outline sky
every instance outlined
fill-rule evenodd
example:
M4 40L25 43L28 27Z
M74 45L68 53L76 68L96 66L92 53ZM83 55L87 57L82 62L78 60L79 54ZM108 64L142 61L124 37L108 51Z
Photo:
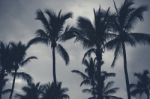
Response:
M69 12L73 12L73 18L69 20L70 25L74 25L78 16L83 16L88 18L93 19L93 8L98 8L99 6L106 10L109 6L113 12L114 10L112 0L0 0L0 40L7 43L10 41L14 41L16 42L21 41L26 43L30 40L35 37L35 31L42 27L41 23L35 19L37 10L40 9L44 11L46 9L52 9L57 13L61 8L63 13ZM84 87L79 86L82 79L78 75L71 73L71 70L76 69L83 71L85 67L81 63L82 58L86 49L84 49L80 43L75 43L72 39L62 44L68 52L70 56L70 64L66 67L64 62L58 54L56 54L57 78L58 80L63 82L63 87L69 87L69 93L71 99L88 99L89 95L81 92ZM36 44L31 47L28 51L28 55L34 55L38 57L38 60L34 60L19 70L29 73L34 79L34 82L41 82L41 85L52 81L52 64L51 49L43 44ZM146 46L141 45L135 48L127 47L127 51L128 69L130 82L134 82L133 73L136 72L141 72L146 69L150 70L150 51L150 47L146 45ZM116 82L114 86L120 87L120 90L115 95L126 98L126 92L124 76L123 65L123 60L121 54L114 68L110 67L113 57L113 51L106 50L103 56L104 64L102 68L103 70L107 70L109 72L113 72L117 73L116 77L112 79ZM150 14L150 10L144 13L144 21L137 24L133 30L135 32L146 33L150 33L150 22L149 18ZM15 91L20 92L21 87L26 83L18 78L16 82L16 87ZM137 5L148 5L150 2L149 0L135 0ZM122 4L123 0L115 0L118 6ZM7 87L11 87L11 80L7 85Z

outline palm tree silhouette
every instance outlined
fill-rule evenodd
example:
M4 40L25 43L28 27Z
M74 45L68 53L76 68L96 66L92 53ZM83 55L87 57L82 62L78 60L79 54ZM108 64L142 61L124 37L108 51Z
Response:
M91 85L91 88L89 89L83 89L83 92L88 92L92 94L92 97L88 98L90 99L99 99L99 94L100 96L99 91L100 91L99 86L100 85L99 82L99 76L98 76L99 74L97 68L97 66L96 59L94 59L90 57L89 58L89 59L86 58L83 62L84 66L86 67L84 73L78 70L72 70L73 73L75 73L79 74L82 78L83 80L80 85L81 87L84 83L84 85ZM121 98L110 95L116 93L116 90L117 92L118 88L111 88L113 84L113 82L109 82L109 83L105 85L104 81L109 77L114 77L115 75L115 73L107 73L106 71L102 71L101 74L101 78L102 82L101 80L102 88L101 86L102 92L102 99L108 99L113 97L115 99L121 99ZM110 88L112 89L109 89Z
M23 90L25 94L21 94L17 93L15 97L19 97L21 99L40 99L42 92L41 86L39 82L37 83L29 82L28 85L23 87L22 90Z
M93 93L92 91L93 99L95 99L95 89L94 91L95 85L95 79L96 65L93 59L94 58L89 58L89 60L85 59L87 60L84 60L83 64L85 65L83 66L87 66L86 67L84 72L86 73L84 73L78 70L72 70L72 72L77 74L81 76L83 79L83 80L80 85L81 87L84 83L86 85L87 84L91 85L93 89L93 91L92 89Z
M104 87L102 92L103 98L104 99L122 99L122 98L112 95L115 94L118 90L120 88L116 87L113 87L114 83L113 81L109 81L108 83L107 81L105 85L104 83ZM93 90L93 88L89 88L91 89L83 89L83 92L86 93L90 93L91 94ZM97 94L99 90L98 90L96 86L95 90L96 92L95 93ZM96 99L94 97L90 97L89 99Z
M144 71L143 73L136 73L133 75L137 78L137 82L134 84L130 84L131 94L131 95L135 96L136 94L140 94L138 95L143 96L141 95L145 93L147 95L147 99L150 99L150 75L149 71L145 70Z
M86 57L86 55L88 55L94 52L96 55L97 63L98 67L97 65L98 70L97 68L99 74L99 78L101 78L101 67L103 63L102 56L103 51L104 53L104 44L106 41L108 39L114 36L113 34L109 33L110 26L109 22L110 18L109 9L106 11L105 11L100 8L97 10L99 11L95 11L95 8L93 12L94 12L94 22L92 22L88 19L83 17L79 17L78 19L77 30L76 28L74 35L73 33L71 34L70 32L70 37L74 36L76 37L76 41L80 41L85 48L91 48L85 53L84 57ZM100 84L99 88L100 89L101 89L102 85L101 83L101 79L99 79L99 83ZM102 94L102 90L100 90L99 93L100 94ZM100 95L99 99L100 98L102 99L102 95Z
M10 67L11 62L9 61L10 59L10 54L9 56L10 52L11 48L10 50L10 44L6 44L2 42L0 42L0 99L1 99L2 91L5 84L4 82L6 81L5 78L10 70L9 65Z
M129 87L129 80L127 66L126 46L126 44L130 45L135 48L136 44L150 44L150 35L145 33L135 33L131 32L131 28L132 30L134 26L139 20L142 21L143 19L143 11L144 13L147 9L147 7L146 6L142 6L138 7L137 8L133 6L134 4L134 2L130 0L130 1L125 0L125 1L122 6L118 9L114 1L114 7L115 5L116 12L112 18L113 20L113 28L114 32L117 32L116 37L108 42L106 45L106 46L108 49L112 49L115 48L114 57L114 59L112 65L113 67L117 58L118 58L119 52L123 51L124 66L125 78L126 82L127 92L128 99L132 99L131 98Z
M69 99L69 95L66 93L68 90L68 88L62 88L62 83L61 82L57 82L57 83L56 85L53 81L50 85L50 83L43 85L43 89L44 91L42 97L42 99Z
M37 34L35 38L30 41L30 44L41 42L47 44L47 45L51 45L53 61L53 80L55 84L57 83L56 74L56 65L55 67L56 63L55 51L57 48L58 53L61 55L64 60L66 64L66 66L69 62L69 56L67 52L59 42L60 41L62 37L61 36L65 33L63 32L67 32L63 29L64 27L64 25L67 20L72 17L72 13L61 14L62 11L60 10L57 16L53 11L49 10L46 10L45 12L48 16L48 18L46 18L46 17L42 11L40 10L38 10L37 13L37 17L36 19L40 21L41 21L42 25L43 25L44 29L38 29L36 33Z
M27 79L28 82L31 81L31 77L28 75L22 72L18 73L18 69L23 66L25 66L29 61L30 63L30 60L34 59L38 59L34 56L31 56L27 58L26 57L26 52L29 47L27 43L27 45L22 44L21 42L17 43L11 42L11 51L10 55L12 60L11 69L11 71L14 76L13 80L12 87L9 99L12 99L12 97L15 85L15 81L17 76L22 77L26 79Z

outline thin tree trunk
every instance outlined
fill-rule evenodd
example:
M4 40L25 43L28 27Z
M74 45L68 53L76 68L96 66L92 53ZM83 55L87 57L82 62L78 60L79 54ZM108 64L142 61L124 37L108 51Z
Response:
M98 93L98 99L103 99L103 94L102 96L103 91L102 93L103 87L101 73L101 67L103 63L102 58L102 49L100 49L100 46L97 46L97 50L96 55L98 63L97 65L99 66L97 66L98 72L98 76L97 74L98 78L98 87L99 93L98 91L99 95Z
M11 91L9 99L12 99L13 94L15 85L15 81L17 72L17 68L15 71L15 72L12 85Z
M125 78L126 82L127 95L128 99L131 99L130 91L129 84L129 80L127 67L127 63L126 50L124 42L122 44L123 49L123 53L124 65Z
M148 95L150 95L148 91L147 95L147 99L150 99L150 96Z
M55 64L56 66L55 60L56 62L55 57L55 47L52 47L52 51L53 61L53 79L55 86L57 84L56 75L56 67Z
M0 75L0 99L2 99L2 95L3 85L2 83L4 79L4 71L3 69Z

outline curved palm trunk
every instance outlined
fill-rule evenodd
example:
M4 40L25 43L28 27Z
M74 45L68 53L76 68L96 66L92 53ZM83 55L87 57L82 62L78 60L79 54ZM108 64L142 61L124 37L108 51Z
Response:
M52 51L53 61L53 79L55 86L57 84L56 75L56 67L55 64L56 66L55 60L56 62L55 53L55 47L52 47Z
M3 69L0 75L0 99L2 99L2 95L3 85L2 83L4 78L4 71Z
M15 72L12 85L11 91L9 99L12 99L13 94L15 85L15 81L17 72L17 68L15 71Z
M129 80L127 66L127 61L126 54L126 50L124 42L122 42L123 53L124 65L125 78L126 82L127 94L128 99L131 99L130 91L129 84Z

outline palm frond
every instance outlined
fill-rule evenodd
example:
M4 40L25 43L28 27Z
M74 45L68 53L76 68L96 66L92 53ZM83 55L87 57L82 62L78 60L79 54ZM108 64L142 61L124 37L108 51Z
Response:
M63 15L62 15L60 19L62 24L63 25L67 19L72 18L72 13L70 12L71 13L67 13Z
M109 90L110 86L111 88L114 83L114 81L111 81L107 83L104 89L104 91L105 91Z
M118 37L115 38L109 41L105 44L105 47L108 49L112 49L116 48L116 47L118 43L119 41L120 43L120 38Z
M57 48L57 50L60 54L64 60L66 64L66 66L69 62L69 56L66 50L59 44L58 44L56 48Z
M21 65L22 66L23 66L29 62L33 59L37 59L37 57L33 56L31 56L29 57L22 62Z
M83 80L80 84L80 86L85 85L90 85L91 83L89 79L87 79Z
M85 93L90 93L91 95L92 91L91 89L83 89L82 92Z
M64 41L72 39L74 36L75 38L75 34L77 30L76 28L67 26L65 29L64 33L61 35L60 40L60 41Z
M146 10L147 12L148 7L147 9L147 6L141 6L137 8L133 11L132 12L129 16L129 17L126 24L125 28L128 30L132 29L134 25L138 20L138 19L142 21L143 19L144 21L143 14Z
M113 68L115 64L117 59L118 59L119 55L119 54L121 51L121 44L118 44L115 50L114 54L114 58L112 64L111 65Z
M131 36L135 42L135 43L142 44L150 44L150 35L145 33L130 33Z
M49 38L50 40L51 35L46 32L43 30L42 29L38 29L36 32L37 37L45 38L45 39Z
M87 56L88 58L92 53L96 53L96 49L94 48L90 48L92 49L87 50L84 55L82 61L83 64L84 62Z
M49 40L46 38L37 37L33 38L33 39L29 41L27 46L28 48L33 44L39 43L43 43L47 45L49 44Z
M20 78L28 82L29 84L32 80L32 77L28 74L24 72L17 72L16 77L19 78ZM13 72L10 74L13 76L16 74Z
M38 9L36 13L37 15L36 19L39 20L40 20L44 27L47 32L50 33L50 31L52 31L49 25L49 23L45 16L43 12L39 9L39 11Z
M114 0L113 0L114 6L117 13L119 16L119 12L116 4Z
M78 70L72 70L72 72L77 74L81 76L83 79L87 79L89 77L87 75Z
M115 87L117 88L112 88L106 91L105 94L113 94L117 92L118 89L119 91L119 88Z
M77 23L78 28L84 32L85 33L90 34L95 32L94 28L90 20L86 18L82 17L78 17L78 25Z

